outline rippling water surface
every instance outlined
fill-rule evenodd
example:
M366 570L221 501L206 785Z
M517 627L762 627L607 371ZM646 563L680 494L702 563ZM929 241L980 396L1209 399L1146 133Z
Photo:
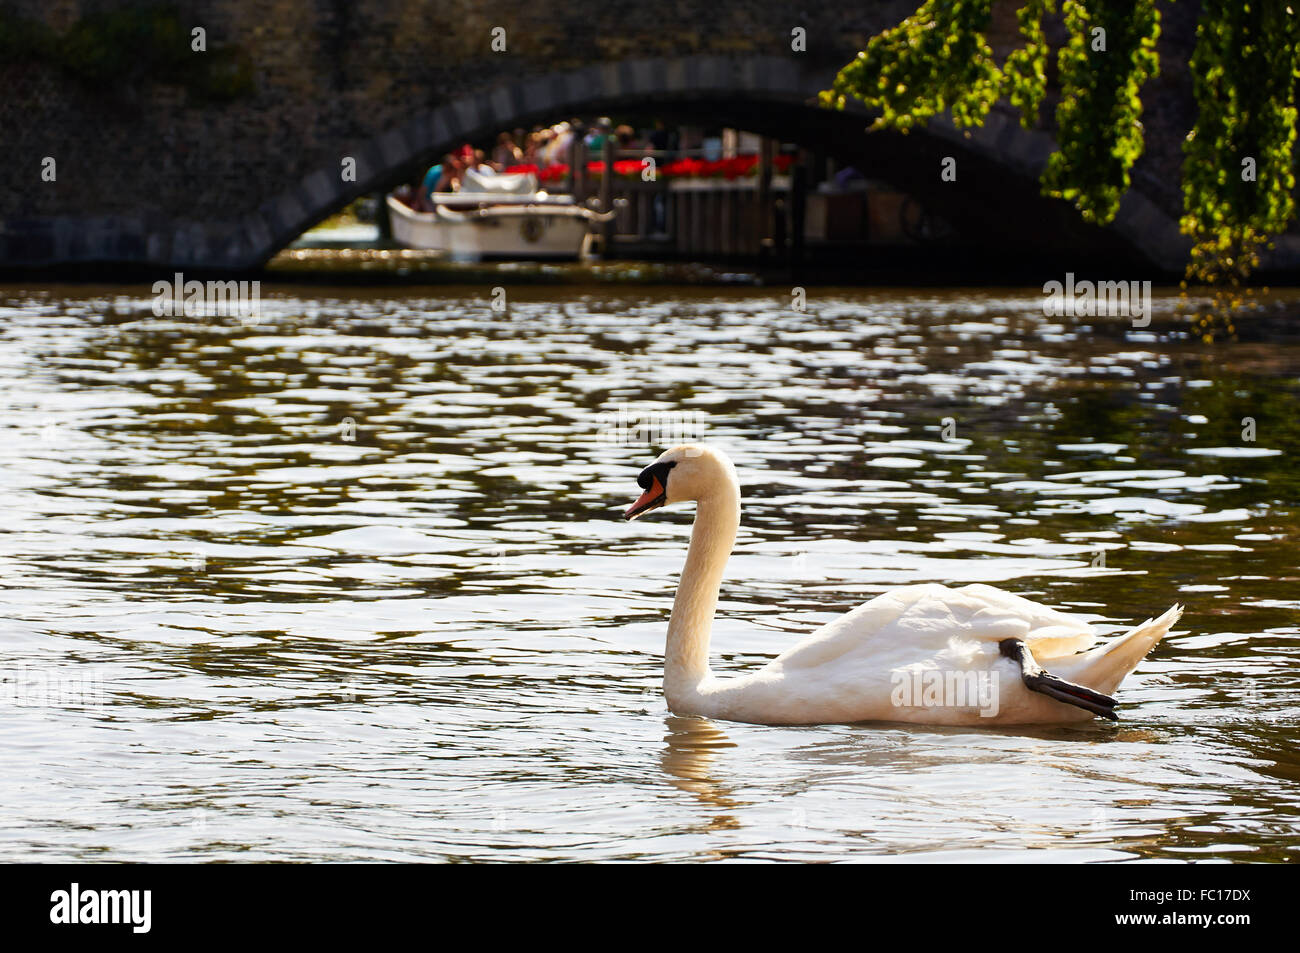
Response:
M262 321L154 318L144 293L84 286L44 291L0 290L0 690L0 860L849 859L1296 859L1300 817L1297 453L1300 449L1300 337L1204 346L1177 332L1167 298L1149 329L1043 317L1036 291L812 291L807 314L791 312L787 293L761 289L558 287L511 290L508 313L491 310L489 289L264 289ZM746 507L714 634L714 668L735 673L760 664L814 627L895 584L985 582L1090 616L1112 633L1181 601L1189 606L1179 630L1124 684L1119 726L984 731L891 726L757 727L670 716L658 691L665 624L689 529L688 509L624 524L637 473L659 450L611 417L625 404L629 413L694 415L740 468ZM1300 328L1300 303L1269 298L1267 307Z

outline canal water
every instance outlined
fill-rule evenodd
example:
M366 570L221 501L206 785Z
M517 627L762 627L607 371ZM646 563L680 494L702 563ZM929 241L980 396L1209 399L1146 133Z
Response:
M1039 290L808 289L807 312L793 311L788 288L577 285L509 288L502 312L486 287L345 288L264 284L259 321L154 317L147 288L0 286L0 860L981 860L1296 860L1300 831L1300 576L1295 539L1300 531L1300 300L1268 294L1239 341L1205 345L1181 331L1174 298L1157 296L1152 326L1044 315ZM1089 616L1109 634L1183 601L1183 623L1121 689L1122 721L1066 728L974 730L876 724L792 728L748 726L669 715L659 691L664 630L692 514L669 510L631 525L619 519L659 438L676 426L725 447L740 468L745 511L714 631L714 669L735 674L761 664L813 628L893 585L984 582Z

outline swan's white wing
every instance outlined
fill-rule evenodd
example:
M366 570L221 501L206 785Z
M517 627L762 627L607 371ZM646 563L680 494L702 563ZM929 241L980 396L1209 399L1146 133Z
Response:
M969 643L995 643L1007 638L1023 639L1040 662L1087 649L1097 641L1092 627L1076 617L1035 604L1026 599L980 583L954 590L937 584L900 587L877 597L821 628L773 662L786 670L818 667L837 660L848 660L855 656L873 656L880 662L892 657L902 661L949 650L954 640Z

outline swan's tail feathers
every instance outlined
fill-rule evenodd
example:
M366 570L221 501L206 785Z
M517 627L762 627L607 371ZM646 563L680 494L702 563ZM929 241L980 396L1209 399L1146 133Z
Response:
M1070 659L1053 660L1053 668L1078 682L1102 693L1112 693L1125 678L1167 634L1183 613L1183 606L1175 605L1159 617L1140 624L1127 634L1104 645Z

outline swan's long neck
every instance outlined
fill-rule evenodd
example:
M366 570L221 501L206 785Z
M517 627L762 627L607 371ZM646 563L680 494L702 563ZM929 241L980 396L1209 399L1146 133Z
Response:
M678 711L677 702L683 701L709 676L709 644L722 576L736 537L740 516L739 489L733 481L725 481L712 493L698 502L687 558L681 575L669 623L665 656L664 692L670 708Z

